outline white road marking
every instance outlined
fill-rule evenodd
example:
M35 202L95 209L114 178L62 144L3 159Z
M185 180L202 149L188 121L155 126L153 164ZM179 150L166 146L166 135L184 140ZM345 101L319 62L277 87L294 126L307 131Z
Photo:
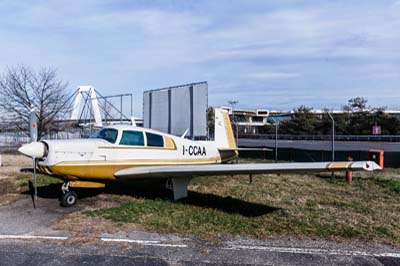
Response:
M153 246L168 247L172 247L187 248L188 246L184 244L173 244L161 243L161 241L142 240L128 239L124 239L106 238L101 238L102 241L109 242L116 242L133 243L140 244L146 246Z
M68 238L69 237L57 236L44 236L26 235L0 235L0 240L3 239L39 239L56 240L67 240Z
M231 246L221 248L227 250L257 250L271 252L285 253L304 254L327 255L355 256L380 257L385 257L400 258L400 253L384 252L386 253L373 253L361 251L334 250L311 248L300 248L278 247L259 246L243 245L231 245ZM122 239L114 238L101 238L102 241L107 242L116 242L133 243L140 244L146 246L174 247L181 248L186 248L189 246L185 244L175 244L161 243L161 241L151 240ZM67 240L69 237L61 236L48 236L26 235L0 235L0 240L5 239L27 239L32 240L32 239L55 240Z
M259 250L272 252L285 253L305 254L328 255L356 256L380 257L387 257L400 258L400 253L372 253L361 251L357 251L335 250L307 248L295 248L275 247L259 246L237 245L233 245L222 249L235 250Z

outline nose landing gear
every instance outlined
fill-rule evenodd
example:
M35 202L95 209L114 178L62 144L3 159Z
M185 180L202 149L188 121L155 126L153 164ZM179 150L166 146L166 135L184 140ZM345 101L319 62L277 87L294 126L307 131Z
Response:
M77 194L73 191L68 191L68 192L64 194L61 196L61 200L60 204L64 207L69 207L73 206L77 202L78 198Z
M70 183L71 182L64 182L61 189L62 190L62 194L60 200L60 202L61 206L66 207L70 207L76 204L76 203L78 199L77 193L69 189Z
M70 207L76 204L78 197L76 192L71 190L70 188L87 189L91 188L100 189L105 188L105 184L103 183L96 182L90 181L82 181L76 180L78 181L65 181L61 188L62 192L62 194L60 198L60 205L64 207Z

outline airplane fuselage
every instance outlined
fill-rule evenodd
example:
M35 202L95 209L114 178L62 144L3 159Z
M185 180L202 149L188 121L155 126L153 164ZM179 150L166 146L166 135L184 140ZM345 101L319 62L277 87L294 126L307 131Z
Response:
M45 140L41 142L45 145L45 153L42 159L39 160L38 167L42 172L55 176L70 180L84 179L87 180L115 180L114 173L125 168L145 166L187 165L208 164L215 164L235 159L237 152L220 153L216 146L213 142L201 141L194 141L153 130L127 125L119 125L105 128L103 130L110 130L115 136L109 137L99 136L98 138L66 140Z

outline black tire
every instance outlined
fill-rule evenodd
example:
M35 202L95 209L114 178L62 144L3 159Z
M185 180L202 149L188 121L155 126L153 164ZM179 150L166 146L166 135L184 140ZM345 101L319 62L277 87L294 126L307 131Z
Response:
M68 191L68 192L62 195L61 198L61 206L66 207L70 207L76 204L78 198L77 194L73 191Z

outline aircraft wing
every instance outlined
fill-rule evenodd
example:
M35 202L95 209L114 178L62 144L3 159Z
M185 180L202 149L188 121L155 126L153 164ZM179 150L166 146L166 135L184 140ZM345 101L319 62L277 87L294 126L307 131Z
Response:
M245 164L223 164L201 165L186 165L164 166L134 167L121 170L116 172L114 175L117 179L154 178L172 178L215 175L226 175L249 174L283 173L297 173L320 172L345 171L349 170L354 171L368 171L381 170L381 167L373 161L357 161L355 162L328 162L284 163L267 163Z
M272 149L263 147L261 148L250 148L242 147L244 148L238 147L240 148L218 148L219 151L273 151Z

